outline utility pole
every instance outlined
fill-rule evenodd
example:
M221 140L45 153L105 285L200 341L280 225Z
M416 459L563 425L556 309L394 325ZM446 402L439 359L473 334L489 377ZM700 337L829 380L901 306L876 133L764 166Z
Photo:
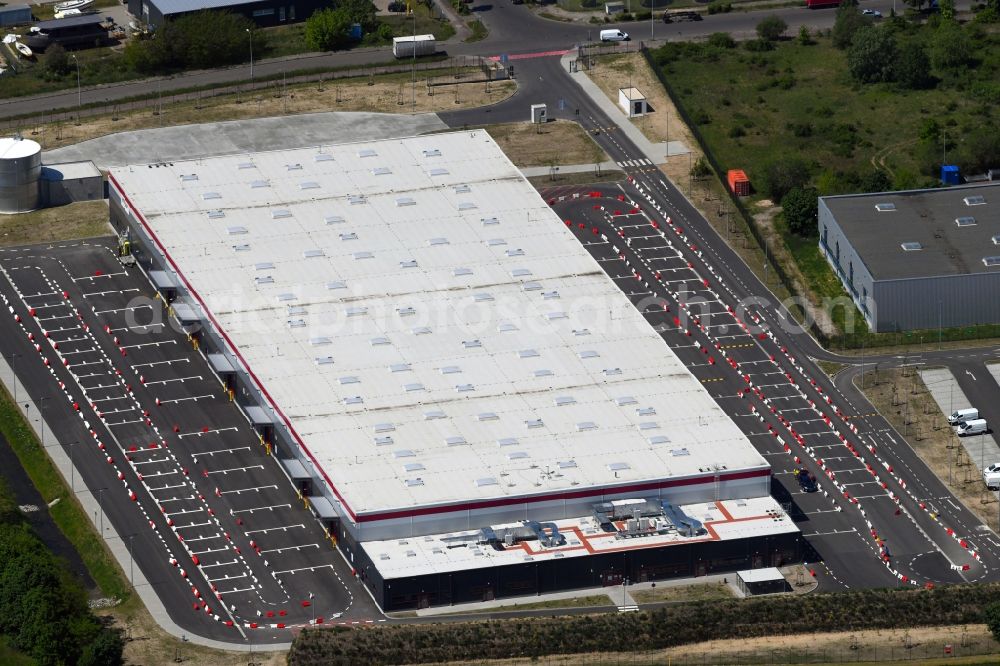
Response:
M254 85L254 66L253 55L252 42L253 38L252 36L252 32L250 28L246 28L245 30L249 36L250 64L250 87L252 92Z

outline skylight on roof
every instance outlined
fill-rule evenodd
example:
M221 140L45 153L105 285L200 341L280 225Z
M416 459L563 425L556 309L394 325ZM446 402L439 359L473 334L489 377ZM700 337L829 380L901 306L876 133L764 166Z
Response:
M394 458L399 458L414 457L415 453L409 449L400 449L393 452Z
M466 184L461 184L454 187L454 193L459 194L469 193L471 190L470 186Z
M996 245L1000 245L1000 234L997 234L992 237L992 243Z
M624 406L633 404L637 404L637 400L632 396L622 396L614 399L618 406Z
M304 181L299 184L300 191L301 190L319 189L320 187L319 183L315 181Z
M498 225L499 221L497 217L490 217L488 218L481 218L481 223L482 221L483 226L487 226Z
M390 168L386 167L376 167L371 170L372 175L377 176L384 175L388 175L392 173Z
M515 257L524 256L525 254L524 250L520 248L514 249L508 249L505 253L507 257Z
M498 485L497 479L493 477L485 477L476 479L475 483L477 487L482 487Z
M448 239L443 237L436 237L428 240L428 246L448 245L449 243Z
M524 451L517 451L506 454L507 460L514 460L525 459L529 457L528 453Z
M474 294L474 302L484 302L493 301L494 297L490 293L482 292Z
M225 217L224 211L220 210L210 210L206 212L209 219L217 219Z
M975 226L977 223L975 217L969 216L962 216L955 219L957 227L964 227Z
M364 204L368 201L365 195L358 194L348 195L348 200L351 205L357 205Z
M499 417L496 413L492 412L482 412L477 415L477 420L481 422L488 421L494 421L499 419Z
M985 205L986 203L985 197L981 195L973 195L965 197L963 200L967 206Z
M363 398L360 396L351 396L349 397L345 397L342 402L346 405L352 405L363 404Z
M988 256L983 258L983 262L986 267L995 267L1000 266L1000 256Z
M553 371L549 369L538 369L533 372L533 376L537 378L545 377L549 377L554 375Z
M542 290L541 284L537 282L532 281L523 283L522 287L522 291L526 292Z
M425 466L421 463L408 463L403 465L404 472L412 472L424 470Z
M459 384L455 386L456 392L462 393L466 392L470 392L474 391L474 385L470 383L463 384Z
M375 337L370 340L371 346L380 346L389 345L390 341L387 337L379 336L380 337Z
M505 438L501 438L497 440L497 444L501 447L514 446L519 444L519 440L514 437L507 437Z
M438 149L423 149L423 157L437 157L441 156L441 151Z
M182 174L179 179L183 182L198 181L199 178L197 174Z
M345 221L344 217L337 215L329 215L324 217L325 223L329 225L336 224L344 223Z
M373 425L373 429L375 433L382 433L395 431L395 426L391 423L384 422Z
M596 423L591 421L587 421L583 422L576 423L577 430L581 432L586 431L596 430L598 427Z
M207 200L222 199L221 194L217 192L206 192L202 194L202 200Z
M465 348L478 348L482 347L482 342L478 339L473 340L467 340L462 343Z
M505 239L499 238L495 238L491 239L488 239L486 242L488 246L502 246L507 244Z
M247 234L248 232L247 228L243 226L232 226L227 228L227 233L230 235L234 235Z
M320 153L314 156L314 161L319 162L334 161L334 157L332 155L325 153Z
M558 396L554 398L554 405L558 407L571 405L576 403L576 399L572 396Z
M381 435L374 438L375 444L378 446L393 445L394 441L393 437L388 435Z
M449 446L456 446L463 445L467 444L467 439L463 436L450 436L445 439L445 443Z
M399 262L400 268L415 268L418 266L418 262L414 259L410 259L408 260L404 260Z
M448 169L440 167L430 169L429 174L431 176L439 176L448 175L449 173Z
M318 346L325 345L333 343L332 342L331 338L322 336L310 338L310 344L313 346Z
M271 211L271 215L272 219L279 219L288 218L292 216L291 210L286 209L275 209Z
M274 262L261 262L255 264L255 269L259 271L262 270L268 270L274 268Z
M251 251L251 245L247 243L243 243L241 244L236 244L232 246L233 250L238 252L247 251Z
M329 290L342 289L346 289L346 283L343 281L331 281L326 284L326 288Z
M270 187L270 183L265 180L255 180L250 183L252 189L266 188Z
M656 435L649 438L648 440L651 445L660 445L665 444L670 442L669 436L661 435Z
M544 423L542 419L531 419L525 421L525 426L529 429L535 429L544 427Z
M407 392L415 392L424 391L425 389L424 385L420 383L408 383L403 385L404 390Z
M529 269L525 268L517 268L510 271L511 277L515 278L520 277L524 277L529 276L533 273Z
M608 471L619 471L626 470L630 468L629 464L625 462L612 462L607 465Z
M321 257L325 255L324 249L308 249L303 252L303 258L312 258Z
M389 368L390 372L396 373L399 372L408 372L412 370L412 365L409 363L397 363L393 364L390 364Z
M299 163L296 163L292 164L287 164L285 168L289 171L302 170L303 168L301 164Z
M874 206L878 212L891 212L896 210L895 204L890 202L885 203L878 203Z
M561 469L565 469L576 468L577 464L575 460L566 460L557 462L557 466Z
M357 234L353 232L346 232L341 234L340 232L339 237L341 241L357 240L358 238Z
M395 203L397 207L411 206L416 204L416 200L412 197L401 197L397 198Z
M316 365L329 365L334 363L334 360L332 356L322 356L314 358Z
M454 374L461 373L461 370L459 366L445 366L439 369L442 375L450 374Z
M255 278L255 282L259 285L268 284L273 284L274 280L272 276L268 275L266 276L260 276Z
M424 419L427 420L445 419L447 417L444 411L440 410L433 410L424 412Z
M419 326L411 329L411 334L416 335L421 335L430 334L432 331L430 327L424 326Z
M582 359L596 358L600 356L599 352L592 350L585 350L578 353L579 358Z
M373 252L369 251L361 251L353 253L353 257L355 260L370 259L374 257Z
M538 351L534 349L526 349L518 351L518 356L522 359L539 357L540 355Z
M373 157L377 156L377 152L373 149L360 149L357 153L359 158L364 158Z
M424 482L423 479L418 477L419 478L409 478L404 480L405 487L417 487L424 486ZM407 554L409 556L416 556L409 554L414 551L408 551Z
M918 242L905 242L900 245L904 251L918 251L923 249L922 244Z
M458 205L458 210L472 210L478 208L477 204L473 202L460 202Z
M256 165L252 162L242 162L238 164L238 169L242 170L247 169L251 169L256 168Z
M454 277L458 277L469 276L473 274L472 269L465 267L457 267L452 272Z
M346 385L360 383L360 379L356 376L343 376L338 380L341 385Z

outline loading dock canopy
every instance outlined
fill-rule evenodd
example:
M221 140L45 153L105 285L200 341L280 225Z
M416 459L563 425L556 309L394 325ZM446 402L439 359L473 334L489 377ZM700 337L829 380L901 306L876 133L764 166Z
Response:
M171 305L174 315L182 325L197 324L200 320L200 318L192 307L185 303L175 303Z
M302 479L309 479L311 476L306 470L303 464L298 459L281 459L280 462L292 478L297 480Z
M310 496L308 499L316 514L320 519L327 520L333 520L339 518L338 514L335 511L331 502L326 497L320 496Z
M176 289L176 284L169 274L164 271L156 270L151 270L149 274L150 279L155 287L159 290Z
M246 407L245 411L252 424L255 426L269 426L273 425L273 419L260 407L255 405L251 405Z
M231 362L222 354L216 353L210 353L207 357L212 369L216 372L220 374L226 373L233 374L235 373L235 369Z

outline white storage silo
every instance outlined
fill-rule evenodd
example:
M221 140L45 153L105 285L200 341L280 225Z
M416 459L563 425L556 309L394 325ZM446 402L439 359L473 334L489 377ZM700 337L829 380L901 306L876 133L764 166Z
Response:
M18 137L8 138L0 138L0 213L7 214L26 212L38 208L40 195L39 181L41 173L41 146L35 141Z

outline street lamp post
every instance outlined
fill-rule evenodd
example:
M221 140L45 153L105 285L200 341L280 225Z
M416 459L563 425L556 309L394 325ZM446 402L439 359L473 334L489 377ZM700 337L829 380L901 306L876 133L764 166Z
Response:
M252 36L252 32L250 28L246 28L245 30L249 36L250 62L250 86L252 91L254 87L254 66L253 55L252 42L253 38Z
M133 561L132 548L133 539L135 535L129 535L129 546L130 568L130 586L134 591Z
M102 488L98 490L98 496L99 516L100 514L99 523L99 529L102 539L104 538L103 521L103 505L102 503L103 493L107 488Z
M78 115L77 120L79 124L80 118L80 114L82 110L82 98L81 79L79 62L77 57L75 54L71 54L76 66L78 89Z
M71 491L75 496L75 466L73 457L74 447L78 442L74 441L69 444L70 455L71 479Z

